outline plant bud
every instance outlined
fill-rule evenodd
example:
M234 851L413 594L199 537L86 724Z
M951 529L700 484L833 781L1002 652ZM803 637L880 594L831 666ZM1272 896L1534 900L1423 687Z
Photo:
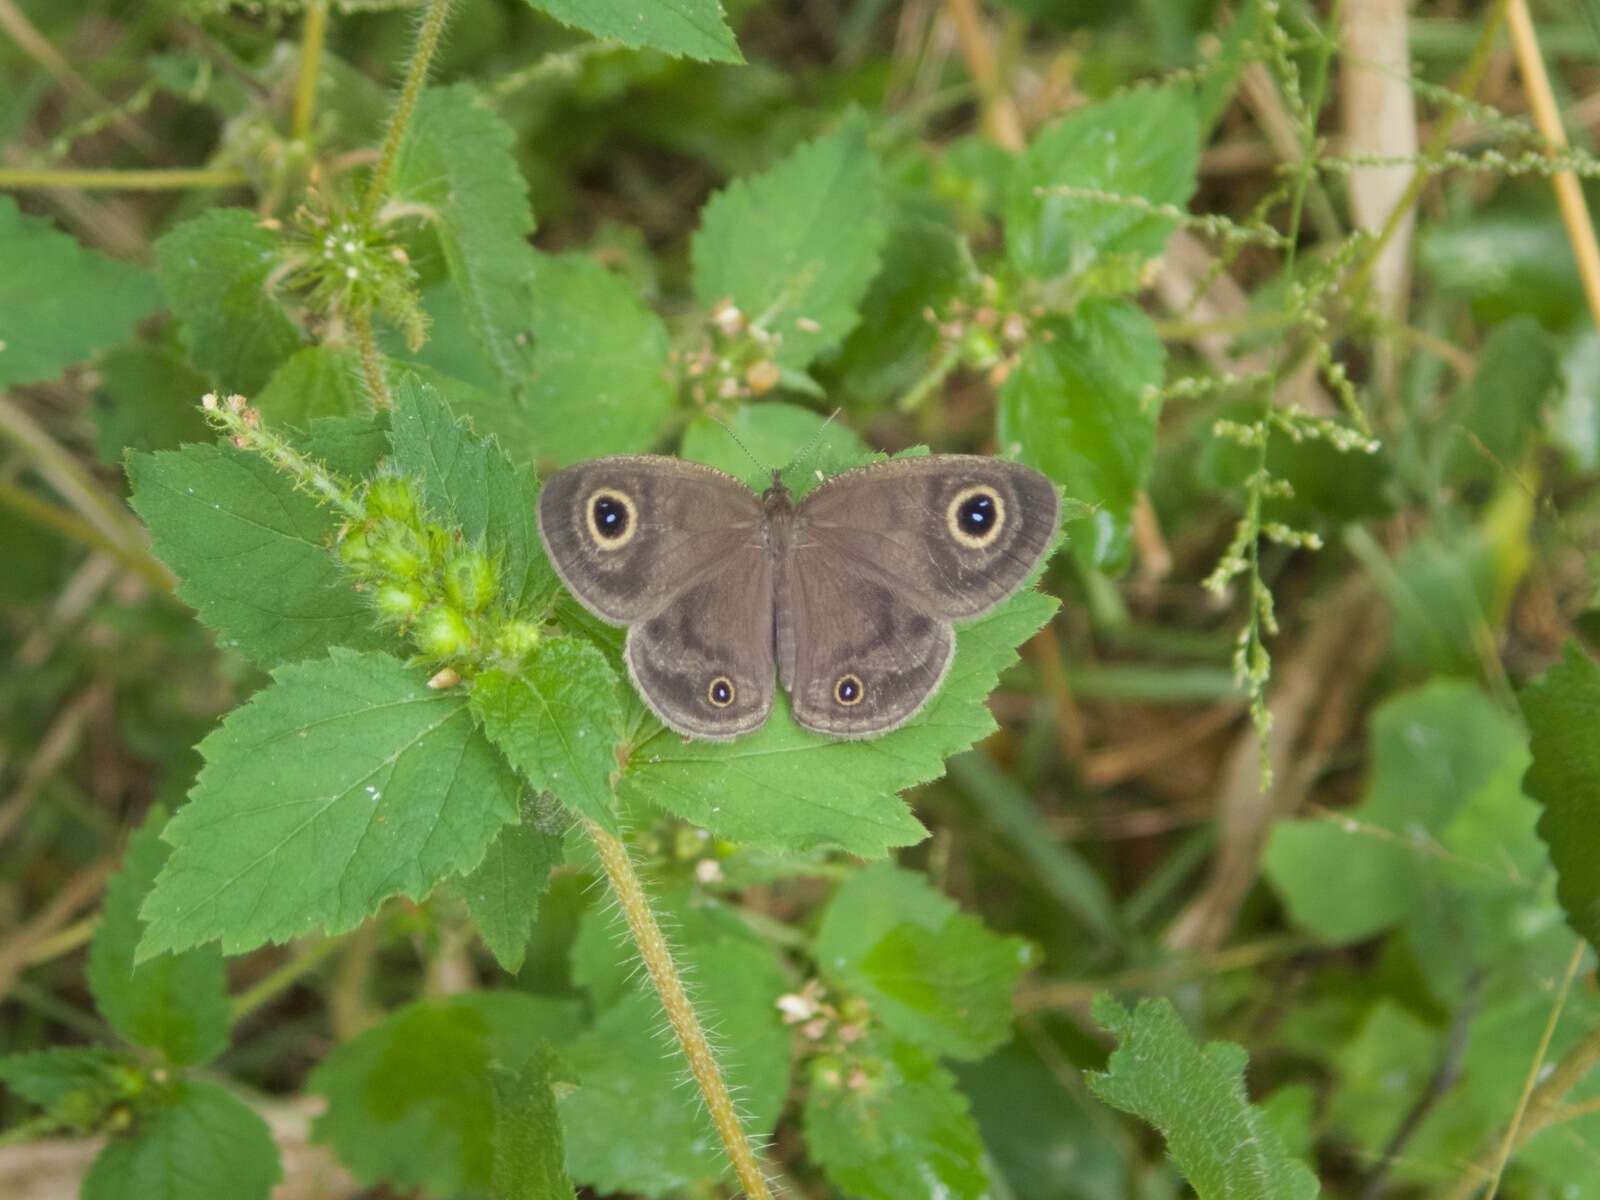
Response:
M399 580L416 580L420 575L424 561L400 530L391 530L375 544L373 553L378 566L388 575Z
M384 583L377 589L374 602L380 613L387 618L403 622L413 620L426 606L427 598L421 587L414 582Z
M417 514L416 501L408 481L400 476L386 475L372 480L368 487L365 500L368 514L375 517L388 518L404 524L414 524Z
M448 565L445 576L445 590L448 598L465 612L476 613L488 607L494 599L497 582L493 565L486 555L478 551L459 552Z
M366 528L353 526L339 543L339 555L346 567L359 568L368 565L372 559L372 549Z
M455 609L445 605L435 605L425 612L413 635L418 648L428 656L443 659L457 658L467 652L471 644L471 632L463 615Z

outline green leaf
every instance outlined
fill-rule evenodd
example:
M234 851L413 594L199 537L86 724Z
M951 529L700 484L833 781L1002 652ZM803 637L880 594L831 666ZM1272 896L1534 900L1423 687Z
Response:
M847 990L866 997L877 1020L894 1035L938 1054L967 1059L982 1058L1010 1037L1013 991L1020 973L1033 961L1032 947L1020 938L997 936L927 884L923 877L887 864L879 864L852 875L837 891L825 911L817 940L816 959L824 973Z
M1372 716L1372 776L1365 799L1343 819L1310 819L1281 822L1275 827L1265 853L1264 874L1287 906L1294 924L1336 945L1356 941L1403 923L1413 929L1412 944L1438 987L1506 954L1508 940L1528 936L1517 931L1544 902L1529 886L1548 870L1533 830L1535 810L1517 785L1528 760L1521 732L1491 701L1465 683L1441 681L1385 701Z
M1533 318L1519 315L1497 326L1481 346L1472 378L1453 399L1443 425L1446 480L1457 485L1473 481L1492 483L1517 472L1530 439L1540 428L1543 409L1552 398L1560 381L1560 366L1554 341Z
M139 342L112 349L99 360L95 369L100 381L96 396L95 416L100 454L108 463L121 464L126 450L150 451L176 448L183 443L211 439L198 402L209 386L207 379L169 347Z
M472 707L487 735L535 790L552 792L567 808L615 831L613 777L618 769L616 747L621 735L622 713L618 680L602 652L587 640L552 637L541 642L516 673L498 669L483 672L472 682Z
M130 336L137 322L154 309L158 297L149 272L84 248L45 219L22 215L14 198L0 194L0 304L0 387L57 379L65 369Z
M706 416L697 417L687 426L680 449L681 458L710 465L743 480L759 492L771 485L771 470L780 469L793 495L801 496L817 483L817 471L826 476L872 461L876 457L853 429L810 410L780 401L741 406L724 425ZM811 447L802 462L795 457L806 446Z
M133 506L151 530L155 551L179 578L178 595L197 610L201 620L218 635L219 644L234 648L262 668L323 654L332 644L371 649L389 642L375 627L370 604L350 588L331 550L338 520L261 456L227 447L196 443L175 451L128 456Z
M1125 565L1129 555L1131 515L1137 493L1146 483L1154 455L1159 402L1149 397L1163 382L1164 348L1150 320L1133 304L1112 299L1082 303L1070 321L1052 321L1034 338L1000 389L997 428L999 443L1064 486L1066 496L1096 507L1092 521L1077 523L1069 543L1073 556L1083 565L1113 572Z
M539 910L539 904L550 883L550 871L561 862L564 819L553 805L547 808L525 796L520 823L506 826L491 844L481 864L458 881L457 886L485 944L505 971L514 975L522 967L532 926Z
M564 1150L559 1115L551 1085L554 1057L548 1045L543 1043L515 1072L504 1069L493 1072L495 1119L491 1192L495 1200L571 1200L575 1193L564 1168Z
M891 1042L855 1060L860 1072L843 1070L824 1059L814 1061L803 1114L803 1129L810 1156L843 1193L858 1200L982 1200L992 1194L984 1165L984 1147L954 1078L929 1054L905 1042Z
M176 226L155 243L158 279L169 306L184 324L185 337L195 364L217 377L224 390L253 394L260 390L277 367L304 343L299 331L267 288L267 279L278 263L279 239L251 212L238 208L213 209Z
M534 253L528 240L535 226L524 183L512 152L516 136L479 92L465 83L423 91L395 162L389 203L422 207L437 234L452 281L461 296L468 321L485 355L504 387L519 389L530 371L525 346L529 307L529 280L534 272Z
M422 900L442 878L478 867L495 835L518 816L519 784L498 753L476 729L460 690L435 691L426 687L427 671L407 666L387 655L335 649L327 660L278 668L271 685L232 713L199 747L206 762L189 802L169 823L164 836L175 848L142 911L149 925L139 951L142 957L218 939L231 954L319 929L331 934L353 928L394 894Z
M1038 592L1025 591L994 612L959 629L954 663L938 694L909 724L879 738L853 741L825 738L794 726L781 693L766 726L756 734L728 743L689 742L663 731L647 736L633 748L618 791L625 800L658 805L729 840L763 848L794 853L829 844L864 857L882 857L891 847L918 842L925 832L897 793L941 774L945 760L996 728L986 703L1001 670L1016 659L1016 647L1048 621L1058 602Z
M1238 1046L1220 1042L1197 1045L1168 999L1144 999L1132 1014L1104 993L1093 1002L1094 1018L1117 1038L1118 1045L1109 1058L1106 1072L1086 1075L1090 1090L1105 1103L1144 1119L1164 1136L1169 1154L1201 1200L1296 1200L1318 1196L1318 1181L1305 1164L1291 1157L1273 1126L1249 1100L1244 1084L1245 1052Z
M351 416L368 412L371 406L363 385L359 360L355 350L318 345L301 348L280 365L253 402L268 424L276 428L307 428L314 418Z
M1562 661L1522 691L1520 701L1529 728L1532 760L1524 780L1525 791L1543 808L1537 827L1558 873L1557 895L1570 925L1593 945L1600 946L1600 788L1600 667L1573 642L1567 643Z
M585 255L536 256L527 325L532 341L530 376L521 392L513 397L467 389L468 404L451 403L482 432L498 436L517 461L552 460L560 466L601 455L647 451L656 444L674 398L668 371L669 338L661 320L642 303L630 283Z
M507 587L505 602L512 613L531 614L543 611L555 594L559 582L545 555L537 529L538 481L530 465L513 465L497 445L473 435L457 422L434 390L406 375L396 381L391 426L394 462L403 474L420 480L429 509L439 522L458 528L468 541L483 541L498 561L500 577Z
M1149 205L1184 206L1194 191L1198 161L1199 133L1194 101L1184 88L1168 87L1133 91L1078 111L1041 130L1014 168L1006 206L1005 223L1008 258L1025 278L1078 277L1100 262L1113 257L1150 258L1160 255L1176 221L1149 212ZM1064 195L1055 190L1063 186L1137 198L1131 203Z
M575 1074L580 1086L560 1100L567 1141L567 1162L575 1180L602 1193L636 1191L651 1196L664 1196L725 1174L728 1162L702 1103L682 1086L688 1068L669 1032L664 1034L661 1002L643 981L594 996L604 1008L594 1026L562 1048L563 1058ZM790 1037L779 1016L775 1000L787 989L788 979L773 949L747 937L684 937L673 952L684 967L702 1024L714 1034L719 1063L741 1109L747 1131L759 1138L771 1131L781 1109L789 1083ZM617 944L609 930L595 928L616 919L615 914L591 912L585 919L587 940Z
M386 413L365 412L360 414L341 417L318 417L311 420L309 433L298 439L306 452L334 473L352 481L363 479L375 473L380 463L390 452L388 417Z
M265 1122L232 1094L211 1083L179 1079L154 1108L141 1112L131 1133L113 1137L92 1164L82 1183L81 1200L212 1200L224 1196L232 1200L265 1200L281 1176L277 1149Z
M107 1113L116 1105L132 1100L143 1088L145 1082L139 1070L114 1053L99 1047L56 1047L47 1050L0 1056L0 1080L14 1095L44 1110L45 1117L59 1128L87 1131L101 1126Z
M859 320L858 306L877 269L886 232L877 163L868 147L865 120L854 117L833 133L802 146L764 174L732 183L707 204L692 244L694 294L706 308L728 298L752 322L779 338L771 353L779 365L801 369L823 350L840 343Z
M579 1027L576 1006L570 1002L505 991L472 993L410 1004L331 1052L310 1077L306 1089L327 1099L327 1110L313 1125L314 1138L332 1145L339 1158L368 1187L384 1183L397 1190L423 1189L436 1196L485 1196L491 1187L495 1168L498 1098L495 1067L524 1064L542 1039L565 1046Z
M130 841L121 869L111 880L90 949L86 978L99 1010L114 1029L129 1041L161 1051L173 1063L184 1065L205 1063L216 1057L227 1045L231 1019L223 960L215 946L204 946L178 954L162 955L135 965L135 951L143 930L138 911L169 855L169 848L160 837L168 816L158 805Z
M913 215L892 227L883 251L883 265L861 302L862 320L845 342L835 369L843 392L873 405L888 405L904 395L932 368L941 345L937 324L926 317L927 310L944 311L952 300L975 291L980 276L963 235L943 224Z
M613 40L631 48L647 48L702 61L738 63L744 62L718 0L533 0L528 3L564 24L582 30L598 38Z

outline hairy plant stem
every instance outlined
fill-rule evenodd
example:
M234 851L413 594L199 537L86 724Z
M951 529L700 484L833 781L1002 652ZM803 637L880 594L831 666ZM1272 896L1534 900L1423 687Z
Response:
M392 407L392 398L385 379L382 364L382 357L378 349L370 313L363 311L351 314L351 321L355 334L368 390L374 408L381 410Z
M326 39L328 20L328 0L308 0L301 35L301 50L291 123L291 136L301 142L309 137L315 110L316 91L321 58Z
M369 184L362 208L363 216L371 220L384 200L395 159L424 84L448 14L451 0L428 0L428 6L425 12L401 91L392 110L378 162Z
M771 1193L738 1117L714 1055L706 1039L697 1014L686 993L669 946L656 921L647 896L623 842L586 817L583 822L621 906L634 941L688 1062L692 1073L739 1180L749 1200L771 1200Z
M65 188L81 190L107 190L150 191L213 187L222 188L243 186L249 183L249 178L243 171L229 168L115 169L26 168L0 167L0 188Z

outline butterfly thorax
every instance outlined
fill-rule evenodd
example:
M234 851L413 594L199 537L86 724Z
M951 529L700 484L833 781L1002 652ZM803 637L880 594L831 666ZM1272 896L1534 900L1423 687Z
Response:
M765 545L769 556L780 563L786 559L794 544L798 526L798 513L791 494L781 481L779 473L774 470L772 484L761 496L764 520L763 524Z

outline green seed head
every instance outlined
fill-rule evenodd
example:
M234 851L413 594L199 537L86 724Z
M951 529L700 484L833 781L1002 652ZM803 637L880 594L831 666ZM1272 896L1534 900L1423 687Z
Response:
M469 649L472 641L471 632L465 617L457 610L447 605L434 605L425 612L414 633L417 646L425 655L440 659L452 659L464 655Z

